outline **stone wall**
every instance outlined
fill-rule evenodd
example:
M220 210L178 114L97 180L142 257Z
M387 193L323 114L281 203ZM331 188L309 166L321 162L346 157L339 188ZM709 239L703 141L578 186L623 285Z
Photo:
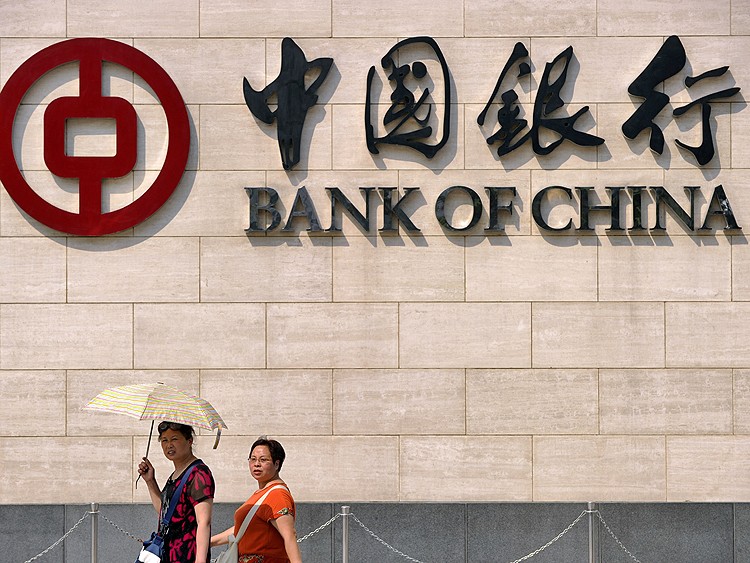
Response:
M199 437L196 452L209 463L218 481L218 502L244 501L253 486L245 468L248 446L259 433L278 437L289 452L283 474L299 501L308 503L429 502L747 502L750 498L750 352L745 327L750 309L750 247L741 231L693 233L667 212L666 232L606 232L606 213L593 215L594 231L544 232L532 219L532 199L544 186L593 187L601 205L608 202L610 186L664 186L685 210L690 205L682 186L701 186L696 213L703 221L714 186L723 185L740 225L750 229L750 115L741 95L750 89L750 4L746 2L572 0L567 2L283 0L268 3L222 0L203 1L34 0L0 5L0 79L3 83L34 52L67 38L97 36L118 39L150 55L173 77L190 111L192 145L187 170L169 202L146 221L117 235L95 238L67 236L31 219L0 190L0 474L0 504L147 503L146 488L134 489L135 465L145 450L149 424L79 409L104 387L157 380L199 393L215 404L229 426L217 451L209 434ZM452 72L452 135L432 161L407 148L391 148L373 156L366 147L363 123L367 72L401 37L434 36ZM544 65L571 44L575 55L564 91L566 115L590 106L578 127L607 141L599 148L565 144L546 157L536 156L528 144L501 159L492 151L476 121L516 40L530 48L533 76L515 89L529 121ZM717 157L699 168L673 139L699 144L702 126L696 109L677 122L670 110L692 99L677 80L665 83L672 104L657 117L668 142L663 156L651 154L646 133L629 142L619 128L641 102L626 91L672 33L682 38L692 75L726 64L741 93L730 101L712 102ZM327 187L339 187L358 209L365 209L360 187L422 188L408 212L421 233L382 234L382 190L373 192L373 222L368 231L344 214L341 234L316 236L296 222L292 235L246 236L250 203L244 187L276 188L288 213L297 189L305 185L327 230L331 221ZM333 56L334 64L305 123L302 163L289 174L282 169L274 127L254 119L243 101L242 77L259 90L279 73L281 38L293 37L309 59ZM150 186L165 157L166 129L160 106L142 79L109 63L104 69L106 91L134 103L139 121L135 171L105 184L104 209L123 207ZM33 86L16 116L15 157L39 193L62 208L76 210L77 182L53 177L44 163L42 126L45 106L60 95L76 95L78 70L74 63L49 73ZM473 229L449 233L435 220L433 203L442 191L460 184L480 194L485 213ZM504 234L487 234L488 186L514 186L518 192ZM70 150L111 154L116 136L109 123L81 123ZM550 219L558 226L576 217L580 195L573 190L573 205L558 205ZM472 208L452 202L454 225L466 224ZM162 479L169 467L155 446L152 456ZM654 202L647 201L648 225L655 224Z

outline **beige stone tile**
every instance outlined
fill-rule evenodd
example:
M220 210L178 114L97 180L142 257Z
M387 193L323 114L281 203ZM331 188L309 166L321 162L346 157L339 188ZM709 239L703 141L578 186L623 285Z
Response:
M281 474L297 502L359 502L398 501L398 439L394 437L347 437L270 435L271 438L279 440L287 453ZM245 436L223 435L218 450L213 450L206 439L194 451L209 465L217 484L215 502L244 502L257 488L257 483L249 473L247 461L250 447L258 435L253 434ZM155 462L157 477L162 483L171 470L171 465L158 451L149 457ZM133 447L137 455L145 450L144 439L136 439ZM147 495L139 489L135 494L135 501L147 502ZM331 478L323 480L311 477L311 468ZM229 526L230 522L221 523L215 519L215 527Z
M561 97L568 104L631 103L631 98L627 91L630 83L643 72L662 45L662 37L563 37L549 38L532 38L529 51L534 64L536 81L534 95L542 78L545 66L549 64L569 46L573 47L573 57L568 70L567 79L561 91ZM555 66L555 70L562 69L564 61Z
M499 144L488 145L486 139L499 130L495 109L490 111L483 127L478 125L477 118L484 108L484 104L465 104L465 160L466 168L475 169L514 170L541 169L557 170L566 169L587 170L596 168L600 147L583 147L566 140L547 155L538 155L534 153L531 138L511 152L500 157L498 153ZM588 112L577 121L576 129L589 134L606 138L601 133L601 128L597 117L598 105L591 105ZM530 131L533 124L533 104L522 104L519 117L529 122L514 141L518 142ZM553 113L551 117L571 116L584 106L581 104L568 104ZM558 139L558 136L543 128L539 128L539 137L541 146L546 147ZM531 91L532 97L536 91Z
M667 501L672 502L692 501L697 502L747 502L750 497L750 477L746 469L750 460L750 436L701 436L691 437L669 436L667 440Z
M737 168L750 168L750 112L743 108L742 104L731 104L731 133L732 137L731 154L731 166Z
M581 226L580 207L580 195L575 187L591 187L595 189L590 198L590 205L611 205L611 194L606 187L649 186L664 186L663 172L658 169L599 170L584 171L567 170L535 170L531 172L531 191L529 208L541 190L553 186L560 186L571 190L572 201L562 191L556 190L548 191L541 201L541 213L544 220L553 228L562 228L571 221L571 229L563 231L559 234L541 228L532 220L531 233L541 234L548 240L552 241L558 236L566 237L577 233L579 240L587 233L573 231ZM637 235L636 231L607 231L611 224L609 211L603 212L590 212L589 217L589 224L599 236L598 241L602 241L607 237L615 238L621 235ZM632 197L628 191L620 191L620 224L625 229L630 229L633 224ZM653 201L645 191L642 197L644 209L643 224L653 226L655 222ZM679 203L689 209L689 200L682 201L683 190L667 185L669 190ZM667 212L666 221L668 232L672 233L679 228ZM612 244L628 244L621 241L613 241ZM682 234L685 230L677 230L677 234Z
M66 0L30 0L22 3L4 2L0 8L0 36L7 37L64 37L66 33Z
M242 80L245 76L256 89L265 87L265 42L260 39L169 39L135 39L135 47L142 51L158 62L174 81L187 104L244 104ZM142 78L136 77L135 97L136 103L153 103L153 94Z
M595 301L597 297L597 242L590 237L551 237L547 239L536 236L513 236L504 244L498 244L495 239L468 238L466 250L466 296L468 301Z
M99 393L106 389L120 386L160 382L193 394L199 395L199 372L194 370L110 370L68 370L67 375L67 389L65 394L66 408L66 431L68 436L130 436L135 435L148 436L151 426L150 420L139 420L120 414L101 411L84 410L85 405ZM156 437L158 432L154 428L154 436L152 447L158 448Z
M205 105L201 107L200 133L201 139L200 157L202 170L283 170L278 146L276 124L266 125L253 117L246 105ZM331 139L332 129L330 113L331 109L317 105L308 111L302 135L301 145L302 149L300 163L295 167L300 170L309 169L331 169Z
M239 0L211 0L213 1L200 3L200 36L205 37L317 37L329 37L331 33L331 4L329 0L306 0L303 10L295 0L284 0L270 4L261 4Z
M464 248L462 239L442 237L424 237L419 239L382 237L376 238L353 237L348 240L338 239L334 241L333 254L333 297L335 301L464 301Z
M520 31L528 31L535 36L571 36L596 35L596 2L592 0L571 0L554 4L554 9L550 4L524 0L510 4L494 2L490 0L467 0L465 4L466 36L513 36Z
M249 225L249 200L244 188L248 186L265 186L264 174L260 172L209 172L201 171L197 173L186 172L176 190L162 208L135 228L135 235L141 236L242 236Z
M403 437L401 441L400 464L401 471L400 488L402 501L421 502L508 501L519 502L531 502L532 472L532 446L530 437L473 437L426 436L422 437Z
M46 436L64 436L66 432L65 415L66 377L63 370L23 371L5 370L0 373L0 394L3 398L4 405L0 413L0 435L5 436Z
M666 303L666 363L668 367L708 367L743 368L750 364L750 352L744 333L732 328L743 326L750 312L750 302L733 302L731 303Z
M330 370L202 370L200 375L201 395L215 406L228 426L229 435L277 434L298 435L330 435L332 428L332 378ZM263 404L263 408L250 408L258 402ZM262 389L262 398L258 396L258 389ZM276 410L277 416L270 412Z
M354 304L348 303L302 304L268 304L267 339L268 368L392 368L397 366L398 356L398 306L394 304Z
M750 5L747 0L736 0L731 3L731 33L734 35L746 35L750 34Z
M621 129L623 124L643 101L636 98L633 103L623 104L598 104L598 135L606 139L606 144L600 147L599 168L649 168L660 167L665 169L694 168L697 164L693 155L675 145L676 138L690 145L699 145L702 137L702 127L700 121L700 111L695 109L675 119L670 110L665 110L658 114L654 122L663 132L665 140L663 154L659 155L651 151L649 147L650 132L644 129L634 140L626 139ZM720 102L712 103L713 138L716 155L703 169L718 169L730 162L730 117L729 104Z
M507 235L529 234L530 210L529 186L530 178L530 171L452 170L445 170L436 174L431 171L419 170L399 171L400 198L404 189L410 187L419 187L421 193L412 195L402 207L425 236L451 234L477 236L489 235L485 230L489 225L489 197L486 187L510 187L516 189L516 196L512 197L509 192L501 192L499 205L504 206L512 204L512 213L500 212L497 216ZM480 197L482 204L482 216L474 227L456 233L443 228L436 219L435 204L441 194L446 190L455 186L463 186L472 190ZM445 216L455 228L465 228L470 224L473 213L470 196L467 192L458 191L451 194L445 198ZM504 245L504 237L500 232L497 236L492 236L493 244Z
M532 317L533 329L533 366L538 368L549 367L664 367L664 307L660 304L632 302L628 303L544 303L534 304Z
M464 33L463 3L449 1L433 2L419 0L409 5L409 12L417 17L407 17L404 13L404 6L396 0L385 0L375 3L365 3L354 0L334 0L332 5L333 37L381 37L385 35L397 35L401 37L422 36L427 29L432 37L461 37Z
M667 0L646 0L633 6L628 5L626 9L616 0L600 0L597 5L597 34L603 36L625 36L629 35L640 36L693 35L728 35L730 20L730 0L719 0L711 5L709 18L706 12L706 4L698 0L688 0L680 4L679 8Z
M733 377L733 392L734 432L737 434L750 434L750 370L744 369L734 370Z
M530 367L531 357L531 309L528 303L408 303L399 305L399 350L400 367L413 368Z
M0 486L0 495L4 503L19 504L70 504L93 500L102 503L129 503L133 500L128 484L132 459L131 441L127 438L73 438L44 436L38 437L0 438L0 471L11 478L4 479ZM92 492L95 498L90 498Z
M0 305L0 365L4 369L110 369L129 368L132 364L132 305L93 305L71 304L31 305Z
M731 298L732 271L732 250L728 240L715 239L698 236L648 237L634 237L627 241L620 237L602 238L598 259L599 299L603 301L727 301Z
M166 117L161 105L149 104L138 104L134 106L139 122L137 133L137 159L133 170L142 171L161 171L165 161L169 145L169 133ZM200 112L198 106L187 106L190 129L190 146L186 169L191 171L199 169L199 149L200 145L198 137ZM149 175L149 185L135 186L144 190L148 188L153 180Z
M368 151L363 121L365 109L365 105L338 105L332 107L333 119L333 168L337 170L424 169L439 171L446 169L464 169L463 109L463 105L453 104L450 113L449 139L431 160L416 150L408 147L378 144L379 154L373 154ZM444 114L444 104L435 103L433 109L434 123L432 128L435 132L427 142L431 145L436 145L443 134L442 121ZM389 106L380 105L371 109L372 121L375 130L374 135L381 136L385 134L382 123L382 117Z
M182 304L135 305L134 318L135 331L134 344L134 367L151 369L265 367L265 332L264 327L265 307L260 304Z
M66 269L65 265L66 255L65 240L60 238L41 238L1 237L0 242L0 263L4 264L0 272L0 302L15 303L65 302L66 297Z
M597 370L572 370L467 370L466 399L467 433L472 434L594 434L598 432Z
M67 32L69 36L156 37L199 37L199 0L165 0L155 3L144 0L122 3L115 0L67 0Z
M600 431L604 434L715 434L732 432L732 375L730 370L601 370L599 378L600 410Z
M87 238L73 239L69 242L67 279L68 301L73 302L194 302L199 301L199 242L197 238L177 237L129 238Z
M664 437L650 436L582 436L578 437L562 436L534 437L534 502L583 502L593 498L603 502L662 502L667 500L665 472L666 466Z
M327 239L264 237L242 237L202 238L200 250L201 258L201 300L205 302L289 302L330 301L332 293L331 252L331 241Z
M299 437L279 438L287 453L287 460L284 466L284 479L292 486L297 502L391 502L399 500L399 438L388 436L335 436L331 437ZM310 479L310 469L316 466L321 475L329 475L330 479Z
M464 434L466 430L465 419L465 379L463 370L335 370L333 375L334 435L383 435Z

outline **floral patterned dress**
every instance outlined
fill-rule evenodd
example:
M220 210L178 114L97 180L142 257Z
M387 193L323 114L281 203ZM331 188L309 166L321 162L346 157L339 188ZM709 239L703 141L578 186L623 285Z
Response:
M196 556L196 544L197 522L195 506L201 502L214 497L215 485L210 469L199 459L185 485L178 501L170 523L164 536L164 546L162 563L194 563ZM167 511L171 500L182 474L174 480L170 478L165 485L161 497L162 507L160 522ZM210 548L206 560L210 562Z

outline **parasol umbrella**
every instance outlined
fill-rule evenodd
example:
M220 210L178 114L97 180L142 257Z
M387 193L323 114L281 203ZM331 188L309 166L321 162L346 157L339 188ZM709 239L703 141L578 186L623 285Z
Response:
M221 428L228 428L221 417L209 402L195 395L159 382L155 383L119 386L104 390L88 402L83 409L123 414L141 420L152 420L146 454L148 455L155 420L161 420L189 425L210 430L218 430L213 448L217 448L221 434Z

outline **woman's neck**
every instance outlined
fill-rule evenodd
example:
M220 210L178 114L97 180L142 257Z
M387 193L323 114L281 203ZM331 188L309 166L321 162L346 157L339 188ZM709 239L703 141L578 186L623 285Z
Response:
M193 454L191 454L185 458L181 460L176 460L173 462L175 468L172 474L172 479L179 477L185 470L189 465L197 459Z
M259 490L263 489L268 486L268 485L277 481L281 481L281 479L278 473L275 476L268 480L264 482L258 481L259 486Z

